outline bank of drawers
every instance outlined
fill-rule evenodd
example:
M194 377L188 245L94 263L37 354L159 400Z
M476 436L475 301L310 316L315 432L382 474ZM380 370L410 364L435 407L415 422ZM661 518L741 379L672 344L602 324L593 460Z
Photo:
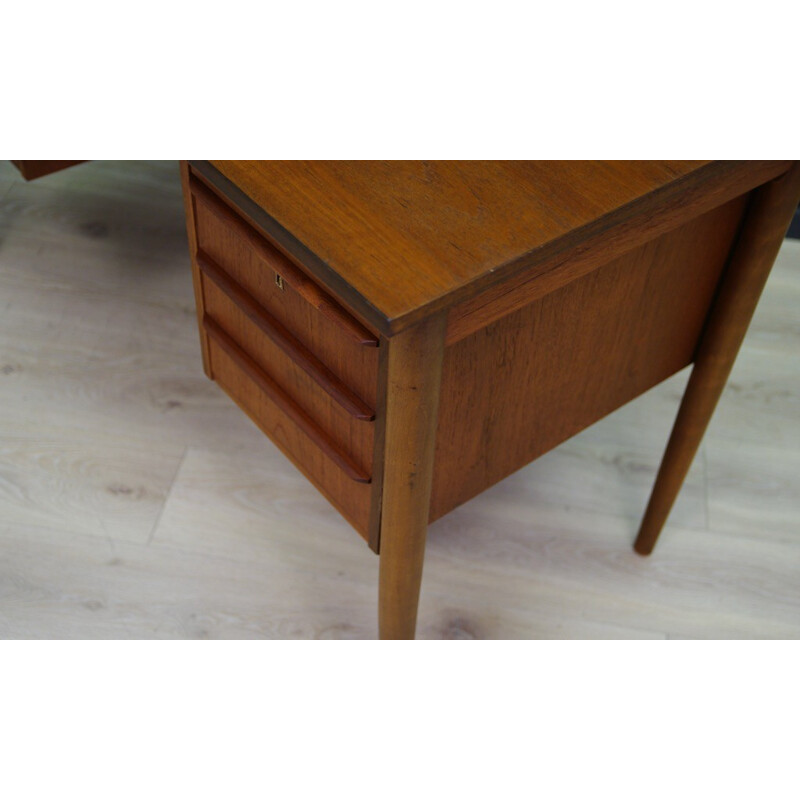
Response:
M213 378L329 499L364 537L368 538L374 498L373 470L379 340L231 207L195 177L190 183L197 242L196 260L201 291L203 335L208 337L209 366Z

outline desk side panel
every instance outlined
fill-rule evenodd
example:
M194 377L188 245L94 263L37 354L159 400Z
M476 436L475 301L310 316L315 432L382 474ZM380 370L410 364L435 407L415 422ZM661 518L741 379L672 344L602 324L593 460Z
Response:
M430 519L436 519L690 364L746 206L748 196L742 196L608 263L449 346L445 351Z

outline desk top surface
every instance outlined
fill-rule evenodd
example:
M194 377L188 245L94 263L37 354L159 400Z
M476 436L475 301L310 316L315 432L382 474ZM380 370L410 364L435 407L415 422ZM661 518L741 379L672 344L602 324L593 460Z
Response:
M671 204L674 208L686 194L717 191L753 175L752 186L782 171L779 162L623 161L561 161L539 162L480 161L454 162L430 161L213 161L209 163L254 202L281 234L297 244L301 261L384 332L394 332L430 313L446 308L558 253L589 246L615 226L637 224Z

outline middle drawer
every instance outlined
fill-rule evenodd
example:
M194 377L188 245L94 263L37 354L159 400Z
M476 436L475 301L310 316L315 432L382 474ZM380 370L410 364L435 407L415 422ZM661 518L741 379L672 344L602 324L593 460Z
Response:
M324 364L210 257L198 252L197 259L203 278L203 304L207 330L243 351L277 386L286 399L317 424L327 441L321 442L356 481L369 481L373 467L374 409Z

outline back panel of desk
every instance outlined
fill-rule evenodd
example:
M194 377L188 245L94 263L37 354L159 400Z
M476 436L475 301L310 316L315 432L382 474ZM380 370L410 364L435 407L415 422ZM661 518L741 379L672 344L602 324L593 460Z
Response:
M445 355L430 519L438 518L690 364L746 206L745 195L643 245L447 346Z

